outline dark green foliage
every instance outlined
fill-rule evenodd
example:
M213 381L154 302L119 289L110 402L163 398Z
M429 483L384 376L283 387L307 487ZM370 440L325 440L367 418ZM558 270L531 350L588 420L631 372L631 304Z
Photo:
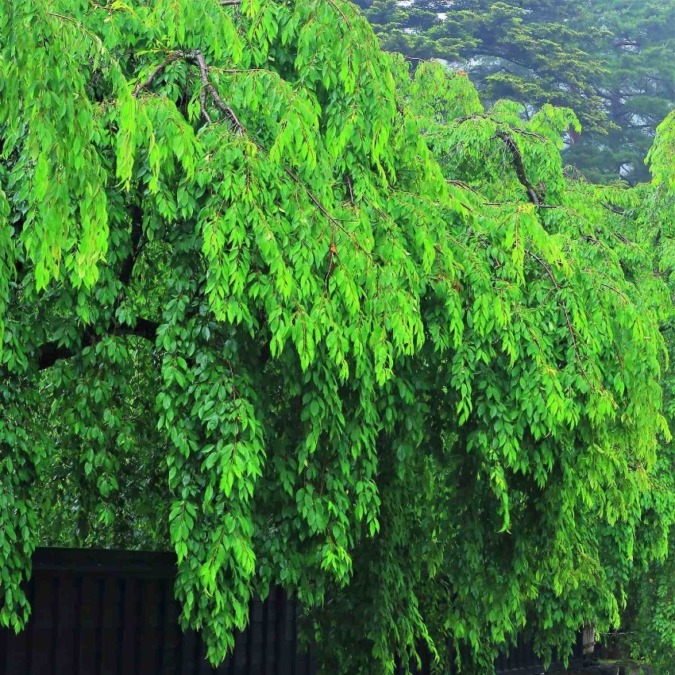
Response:
M667 425L661 413L665 346L659 324L670 316L669 286L655 274L639 200L671 187L672 120L664 126L652 155L659 187L636 193L565 178L560 155L562 134L579 123L571 111L544 105L524 123L521 105L502 100L486 111L467 78L424 63L411 80L406 62L381 53L371 29L353 6L341 0L242 0L241 5L171 0L92 5L80 0L0 0L0 313L3 332L0 362L0 623L21 627L29 611L20 587L37 543L173 547L180 561L175 591L183 607L182 623L203 631L214 664L232 647L234 631L246 624L249 598L277 583L298 597L320 642L324 673L391 673L396 660L414 664L418 645L426 643L442 665L456 658L467 672L487 673L496 651L528 631L542 654L567 651L580 625L591 622L604 631L618 622L638 550L646 564L664 552L669 518L642 518L646 506L667 517L654 492Z

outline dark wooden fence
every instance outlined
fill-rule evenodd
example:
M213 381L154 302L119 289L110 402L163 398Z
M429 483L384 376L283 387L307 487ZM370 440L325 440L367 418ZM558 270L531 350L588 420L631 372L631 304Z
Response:
M238 636L233 654L217 669L211 668L205 659L205 647L198 634L191 632L183 634L178 625L178 608L173 598L174 558L171 554L53 549L39 549L34 556L34 572L27 591L34 611L26 630L17 635L7 630L0 630L0 675L207 675L314 675L316 669L311 654L302 653L298 646L296 607L280 590L273 591L266 601L252 603L250 628ZM524 644L497 663L497 674L532 675L543 671L532 651Z

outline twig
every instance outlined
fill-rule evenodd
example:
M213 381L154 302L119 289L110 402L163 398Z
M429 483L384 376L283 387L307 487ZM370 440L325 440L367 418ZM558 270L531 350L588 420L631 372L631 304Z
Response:
M348 28L351 28L351 23L350 23L348 18L343 11L337 4L334 0L327 0L328 2L334 10L340 14L342 18L345 22Z
M313 193L310 188L301 181L301 180L291 169L284 167L284 172L298 185L303 188L310 199L324 216L335 226L339 228L343 233L347 235L354 244L365 253L367 253L358 241L353 233L349 232L333 215L329 213L323 205Z
M601 202L602 206L611 212L618 215L625 215L626 211L622 208L615 205L609 202Z
M347 186L349 191L350 199L351 204L354 205L355 203L353 189L352 183L348 172L345 175Z

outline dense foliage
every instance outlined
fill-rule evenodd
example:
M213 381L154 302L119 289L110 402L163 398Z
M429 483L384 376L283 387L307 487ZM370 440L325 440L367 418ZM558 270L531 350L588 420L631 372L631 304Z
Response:
M664 124L652 158L660 185L637 193L564 177L560 153L564 131L579 124L571 111L544 106L524 124L519 105L501 100L485 111L467 77L424 63L410 80L406 62L382 54L367 22L344 0L140 1L91 4L83 0L0 0L0 507L0 624L22 627L29 608L20 588L37 544L172 546L179 558L176 586L185 624L203 630L213 663L222 659L247 619L249 599L275 583L298 595L327 673L391 673L396 661L412 665L422 644L443 662L458 659L466 672L488 673L496 652L521 632L529 633L542 654L568 650L584 623L606 630L617 622L638 561L645 566L665 553L672 507L655 489L667 459L661 385L666 346L659 327L671 316L668 279L655 275L655 244L667 219L656 198L672 189L672 119Z
M675 595L675 533L672 529L669 536L668 557L664 560L661 555L654 559L638 558L629 590L629 599L618 640L626 653L650 664L658 674L669 675L675 674L675 615L673 611ZM672 296L675 291L675 185L673 169L675 165L675 114L671 114L659 128L656 142L650 154L653 163L655 187L639 190L636 195L641 206L636 223L654 257L653 268L668 284ZM673 444L662 446L656 469L652 493L647 501L643 518L649 523L660 518L672 523L675 510L675 457ZM672 427L675 416L675 382L672 365L664 378L665 413ZM670 364L675 358L675 339L673 318L670 314L663 324L662 330L668 346Z
M594 182L622 177L632 183L650 179L642 162L654 138L655 128L675 105L675 72L672 55L675 51L675 4L672 0L648 2L601 0L591 3L574 0L531 0L515 3L487 0L414 0L406 4L392 0L357 0L379 35L385 49L400 52L416 59L442 58L455 68L468 71L486 100L494 101L507 96L526 105L530 113L546 102L569 107L576 112L583 126L583 134L571 133L566 158Z

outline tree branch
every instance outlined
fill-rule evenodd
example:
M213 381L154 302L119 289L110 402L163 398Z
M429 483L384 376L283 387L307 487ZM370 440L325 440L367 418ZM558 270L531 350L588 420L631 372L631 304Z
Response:
M210 119L205 109L206 97L206 93L210 94L216 107L227 117L234 128L241 134L245 134L245 129L232 109L223 101L215 87L211 82L209 76L209 70L201 50L198 49L186 54L186 58L193 61L198 66L203 89L201 98L202 114L209 123Z
M168 55L164 62L155 68L146 79L145 81L138 83L134 89L133 96L138 97L141 91L145 89L149 89L152 85L155 79L172 63L185 57L184 56L183 52L175 52Z
M565 300L562 296L560 305L564 313L565 318L568 330L576 357L584 377L590 384L590 379L586 371L577 342L576 336L576 332L573 326ZM545 271L550 279L559 297L561 293L561 287L556 279L554 274L547 262L528 249L527 254L539 263Z
M144 81L137 84L132 95L138 97L141 91L150 88L158 76L172 63L180 59L197 66L199 70L202 87L200 98L200 110L203 118L209 124L213 122L206 107L207 99L209 95L215 105L228 120L234 129L241 134L245 134L245 128L231 107L224 102L210 79L209 68L200 49L189 51L176 51L169 54L163 63L156 67Z
M507 133L503 131L497 131L495 135L505 143L512 155L514 168L519 181L526 190L530 202L537 206L541 206L542 198L528 179L526 174L525 169L520 151L514 139Z

